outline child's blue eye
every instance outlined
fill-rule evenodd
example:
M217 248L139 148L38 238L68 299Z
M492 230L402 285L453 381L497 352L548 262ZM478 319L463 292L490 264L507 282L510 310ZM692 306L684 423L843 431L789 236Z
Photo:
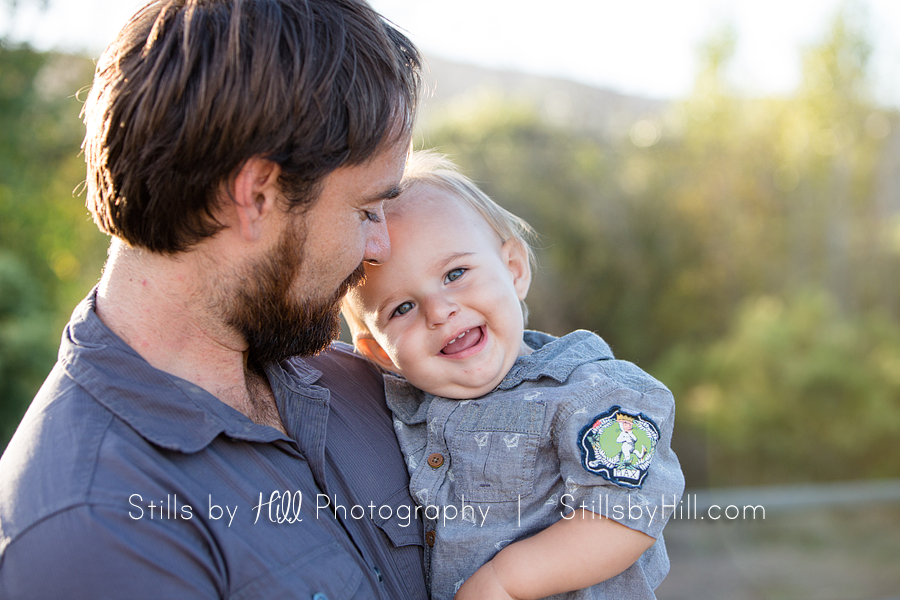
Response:
M465 273L466 269L464 268L459 268L448 272L445 278L447 282L452 282L458 279Z
M404 302L397 307L392 314L392 316L401 316L405 314L411 310L415 305L411 302Z

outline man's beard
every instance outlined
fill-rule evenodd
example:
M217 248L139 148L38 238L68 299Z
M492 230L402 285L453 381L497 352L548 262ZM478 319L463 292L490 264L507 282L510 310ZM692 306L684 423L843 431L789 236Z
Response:
M244 336L248 344L248 366L256 371L269 364L277 363L293 356L309 356L321 352L340 334L340 302L346 292L364 279L364 268L362 264L326 299L294 299L291 291L305 256L305 235L301 236L294 226L288 225L272 254L249 266L242 283L229 303L228 323Z

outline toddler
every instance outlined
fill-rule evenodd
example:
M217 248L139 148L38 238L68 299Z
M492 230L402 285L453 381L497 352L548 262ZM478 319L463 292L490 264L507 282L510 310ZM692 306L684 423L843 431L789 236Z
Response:
M683 493L683 475L670 445L675 403L667 388L631 363L615 360L606 342L588 331L577 331L560 338L525 330L524 302L531 279L530 229L525 222L497 205L441 155L421 151L410 156L399 197L386 206L392 252L385 264L366 264L366 282L346 295L343 308L357 350L384 369L388 405L394 414L395 428L411 474L410 488L425 520L428 582L434 600L557 597L585 599L650 598L670 567L661 532Z

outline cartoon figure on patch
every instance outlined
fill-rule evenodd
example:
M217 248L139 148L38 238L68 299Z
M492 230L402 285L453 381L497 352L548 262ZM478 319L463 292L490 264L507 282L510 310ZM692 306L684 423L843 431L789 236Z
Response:
M619 466L622 467L631 464L633 460L632 453L637 460L643 459L649 449L643 444L640 453L635 453L635 444L637 441L637 437L633 432L633 423L634 417L619 412L616 416L616 420L621 430L615 442L623 444L620 453L620 458Z
M587 471L596 474L621 487L640 488L646 476L659 439L659 430L654 422L642 414L635 415L622 411L621 406L614 406L608 411L599 415L581 430L578 441L582 455L582 464Z

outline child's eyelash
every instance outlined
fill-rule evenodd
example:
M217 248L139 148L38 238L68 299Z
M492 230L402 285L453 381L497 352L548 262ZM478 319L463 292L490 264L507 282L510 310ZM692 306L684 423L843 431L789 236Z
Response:
M415 307L414 303L406 301L402 303L395 308L391 313L390 318L397 316L401 316L407 313ZM400 311L402 309L408 305L408 309Z

